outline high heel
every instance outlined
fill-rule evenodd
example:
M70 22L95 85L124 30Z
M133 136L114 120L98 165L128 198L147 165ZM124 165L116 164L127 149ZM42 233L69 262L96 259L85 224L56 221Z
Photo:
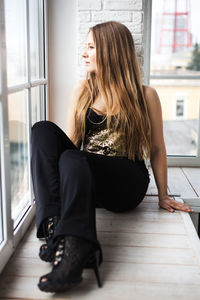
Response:
M102 285L99 272L99 267L100 257L101 255L100 250L97 250L89 259L85 266L86 269L93 269L95 274L96 278L99 288L103 286Z
M51 272L41 277L38 286L40 290L47 292L58 292L66 290L76 285L82 281L82 273L84 268L92 268L95 273L98 285L100 287L102 286L99 273L98 267L100 260L101 251L97 250L95 246L90 242L84 239L72 236L66 236L59 241L55 255L53 264L53 268Z
M50 217L46 219L43 223L43 229L45 237L46 243L47 244L42 244L39 251L39 256L41 259L42 260L48 262L52 262L54 257L54 249L51 244L51 240L53 236L56 226L59 220L59 217L57 216L53 216L55 217Z

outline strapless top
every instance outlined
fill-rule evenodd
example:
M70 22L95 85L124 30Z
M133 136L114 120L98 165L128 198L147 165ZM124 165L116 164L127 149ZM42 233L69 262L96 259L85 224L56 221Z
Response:
M86 114L86 124L85 137L83 143L83 150L86 151L104 155L114 156L127 157L126 142L125 134L121 132L112 130L112 120L113 116L111 116L111 127L109 135L108 134L106 115L100 115L96 113L93 109L89 108Z

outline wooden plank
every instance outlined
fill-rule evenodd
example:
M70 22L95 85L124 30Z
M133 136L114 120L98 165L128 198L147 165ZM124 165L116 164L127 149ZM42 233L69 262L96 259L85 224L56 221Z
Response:
M190 247L187 240L187 236L183 235L184 234L179 235L175 234L168 234L162 235L164 234L144 233L123 233L103 232L103 231L97 233L99 238L104 245L115 245L132 246L163 247L187 248ZM27 241L29 242L31 241L35 242L35 237L30 236Z
M182 168L182 169L184 173L191 185L194 190L195 190L197 198L198 197L200 197L200 168Z
M153 171L151 167L149 167L150 181L146 196L154 196L158 195L158 192L154 176ZM177 191L171 188L171 191L168 186L167 188L168 194L171 196L180 196L180 192Z
M200 214L200 198L188 198L182 197L180 198L184 201L183 202L188 204L194 211L195 212L190 212L189 214L195 228L198 233L199 212Z
M170 192L171 193L180 194L180 197L194 197L198 196L196 194L189 183L181 169L179 168L170 167L169 169L168 167L168 185Z
M166 213L160 213L161 211L163 212L163 210L157 211L149 211L135 210L124 213L114 213L107 211L103 209L99 209L96 213L96 220L110 220L117 219L123 221L124 219L135 220L140 220L144 222L148 221L149 222L157 221L162 222L180 222L181 220L180 214L168 213L166 210Z
M193 254L193 250L184 248L185 249L167 248L145 247L134 246L130 247L120 246L103 246L103 253L104 261L107 262L107 261L112 262L140 263L147 264L145 263L162 264L171 264L192 265L196 265L197 261Z
M199 218L199 213L189 213L190 217L195 228L196 232L198 232L198 228Z
M101 276L103 281L133 281L137 280L143 282L150 282L171 283L194 284L199 284L200 278L199 266L192 265L164 264L152 263L154 264L141 263L109 262L105 262L101 265L100 270ZM38 260L32 259L21 259L19 258L11 263L7 268L3 276L17 276L35 277L39 277L51 271L51 267L50 264L41 264ZM83 275L85 279L90 279L95 280L95 278L92 270L85 270Z
M53 294L41 292L37 287L37 279L35 278L18 277L13 283L13 277L5 277L3 280L4 287L1 293L0 299L6 299L5 296L11 299L38 299L50 299L59 300L63 299L68 300L103 300L123 300L121 299L131 300L135 299L142 300L161 300L159 299L170 300L178 299L185 300L199 300L200 294L200 285L177 283L159 283L134 281L129 282L109 281L105 281L101 289L97 288L95 280L83 280L81 284L75 288L65 292Z
M148 169L150 177L150 181L149 186L147 191L147 195L157 195L158 193L154 177L153 172L151 167L148 168Z
M200 265L200 241L196 231L194 227L190 217L189 214L183 213L185 212L180 212L184 222L185 226L186 229L188 233L188 237L190 240L191 245L194 250L194 254L195 253ZM179 199L176 200L183 202L183 200Z
M179 264L194 265L196 264L196 260L193 254L193 250L184 248L183 249L169 248L142 247L138 246L127 247L123 246L105 246L105 244L102 248L103 252L104 262L108 261L119 262L152 263L166 263L173 264L171 263ZM12 259L16 260L19 258L31 258L38 259L38 251L41 244L42 243L38 244L33 242L28 242L23 245L17 249Z
M151 234L140 234L130 233L132 234L126 233L112 233L100 232L99 235L99 239L102 246L106 245L113 246L136 246L145 247L145 246L149 247L172 248L190 248L190 244L187 236L181 235L173 235ZM41 263L39 258L35 259L25 258L18 258L17 260L13 259L9 262L5 271L7 275L12 274L16 274L19 276L27 275L25 276L34 276L38 274L38 270L40 270ZM45 273L49 271L49 265L44 263L43 272Z
M147 247L174 248L191 248L191 246L187 236L183 235L169 234L162 235L164 234L158 234L150 233L152 234L144 233L140 234L136 233L125 233L99 232L98 235L100 242L102 245L125 246L134 246Z
M146 283L150 282L161 283L171 283L194 284L199 284L200 280L200 274L198 266L173 265L163 264L141 264L119 263L114 263L108 262L103 265L102 266L100 271L103 281L107 280L114 281L138 281ZM83 278L93 278L94 274L91 270L86 270Z
M200 207L200 198L189 198L181 197L182 200L186 203L191 206L198 207Z
M186 232L182 222L180 221L179 223L159 222L160 221L148 222L149 221L144 222L139 220L128 220L124 219L122 223L122 221L117 219L112 219L114 220L104 220L102 223L102 220L97 220L97 228L98 232L102 231L111 232L123 232L148 233L152 233L152 231L155 235L156 233L169 234L174 234L172 233L181 234L186 234Z

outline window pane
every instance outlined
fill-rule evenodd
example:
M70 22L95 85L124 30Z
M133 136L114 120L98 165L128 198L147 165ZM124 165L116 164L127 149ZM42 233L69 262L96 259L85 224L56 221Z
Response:
M1 168L1 125L0 128L0 245L3 240L3 221L2 206L2 183Z
M152 0L152 25L151 48L151 66L150 85L156 88L161 100L163 114L165 139L168 155L176 155L197 156L197 145L199 114L200 88L199 79L191 79L192 77L200 76L200 37L199 33L200 19L198 13L200 9L200 2L193 0L171 0L167 1L163 0ZM184 75L185 79L180 78Z
M199 31L200 21L199 17L200 5L200 1L192 0L178 0L180 1L172 0L168 1L162 0L152 0L152 24L151 47L151 75L160 74L184 74L193 75L195 74L200 75L200 36ZM192 5L186 5L190 3Z
M28 137L27 133L28 131L27 108L27 92L23 91L13 94L9 95L8 101L9 123L9 133L10 143L11 171L11 190L12 212L12 219L16 220L29 201L29 186L28 179L29 181L28 166Z
M38 121L40 121L42 118L42 100L40 90L40 88L42 87L38 86L31 89L31 102L32 120L32 125Z
M2 196L0 193L0 245L3 240L3 221L2 206Z
M25 82L27 78L26 57L26 6L24 0L4 0L5 6L5 16L6 36L7 58L7 78L9 86L14 85L20 84Z
M198 131L199 112L200 92L200 88L199 84L197 80L178 80L151 79L151 85L154 86L157 91L161 101L164 125L164 134L167 151L167 155L182 155L195 156L197 155Z
M42 68L43 70L42 45L42 41L39 39L43 36L39 33L43 33L43 28L42 15L40 9L39 0L29 0L29 9L30 29L30 49L31 69L31 78L32 80L36 80L42 77L43 77Z

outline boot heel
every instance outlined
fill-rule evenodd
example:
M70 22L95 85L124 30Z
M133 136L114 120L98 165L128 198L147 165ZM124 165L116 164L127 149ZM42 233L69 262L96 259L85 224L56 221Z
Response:
M99 272L99 261L100 251L96 251L89 260L86 265L85 268L88 268L93 269L95 274L98 285L99 288L103 286L102 285Z

